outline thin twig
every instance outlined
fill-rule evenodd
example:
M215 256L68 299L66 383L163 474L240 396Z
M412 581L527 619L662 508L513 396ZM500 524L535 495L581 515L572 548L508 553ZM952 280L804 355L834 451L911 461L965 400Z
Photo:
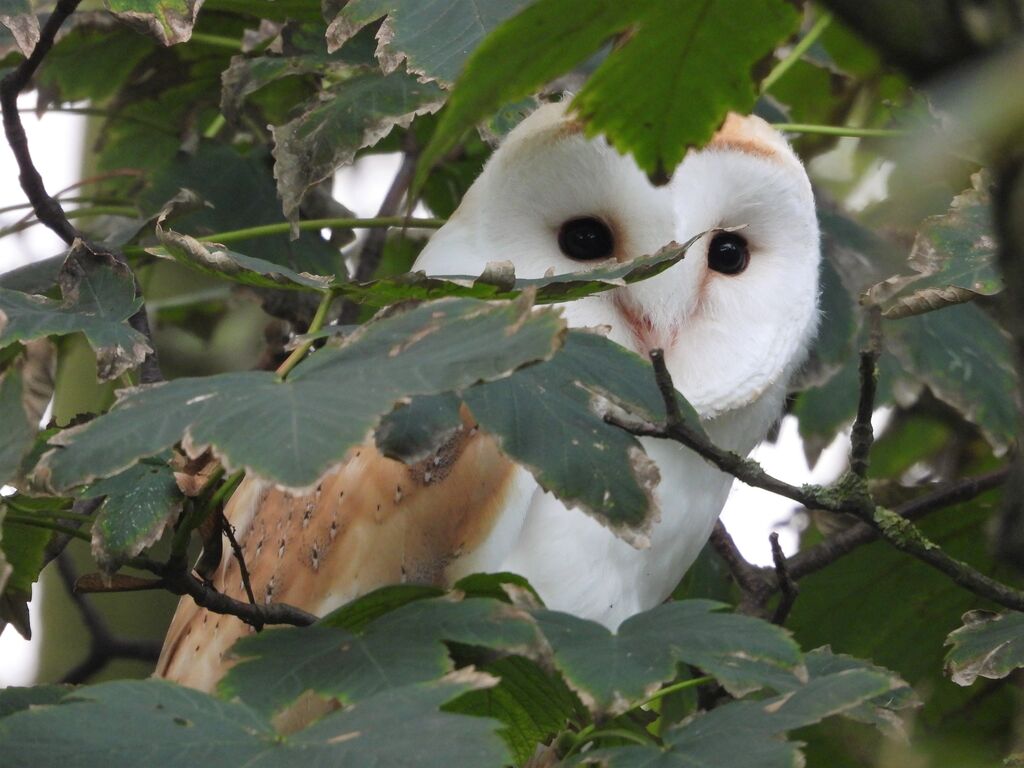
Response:
M377 213L377 218L390 218L399 213L404 199L413 179L419 154L419 147L413 131L408 131L404 141L402 162ZM356 281L364 282L372 278L380 264L388 234L388 229L375 229L368 232L360 252L354 275Z
M779 543L779 536L777 532L772 532L769 537L777 581L781 594L779 602L772 617L772 623L781 626L785 623L798 595L798 587L788 570L786 558Z
M869 465L870 452L874 439L872 421L877 385L877 364L881 347L881 336L880 315L877 309L870 312L868 320L871 327L869 344L860 354L859 374L860 380L858 409L851 433L850 469L853 474L860 478L866 478Z
M221 520L223 533L227 538L232 549L235 558L239 565L242 582L248 599L251 605L256 605L256 599L251 584L249 572L245 561L244 554L236 538L234 526L222 515Z

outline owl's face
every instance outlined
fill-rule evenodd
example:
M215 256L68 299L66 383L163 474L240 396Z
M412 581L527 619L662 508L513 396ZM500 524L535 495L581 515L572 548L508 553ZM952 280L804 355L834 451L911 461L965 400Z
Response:
M770 390L779 396L793 370L802 361L817 324L819 237L811 186L801 164L780 134L758 118L731 116L705 149L691 152L666 186L654 187L629 157L620 155L602 139L589 141L561 105L548 105L535 112L505 139L448 223L435 234L415 265L431 274L479 274L489 261L511 261L519 278L579 271L656 252L663 247L711 231L693 244L683 260L655 278L567 304L564 312L571 326L610 326L610 338L645 356L652 348L662 348L676 385L705 419L749 405Z

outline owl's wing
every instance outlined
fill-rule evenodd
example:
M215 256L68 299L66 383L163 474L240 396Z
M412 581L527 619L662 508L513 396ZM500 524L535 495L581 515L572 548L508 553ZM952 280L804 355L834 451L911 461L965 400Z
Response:
M468 570L496 570L514 542L536 485L529 474L503 456L492 438L475 429L464 412L463 428L435 454L418 464L408 466L385 457L369 444L352 451L344 464L323 476L313 492L298 496L247 477L233 495L225 511L242 550L257 602L286 602L319 616L379 586L408 582L444 585ZM227 653L235 640L253 630L237 618L211 613L185 596L180 602L165 641L155 674L201 690L211 690L232 662ZM246 600L238 563L225 541L223 558L214 582L217 589L239 600Z

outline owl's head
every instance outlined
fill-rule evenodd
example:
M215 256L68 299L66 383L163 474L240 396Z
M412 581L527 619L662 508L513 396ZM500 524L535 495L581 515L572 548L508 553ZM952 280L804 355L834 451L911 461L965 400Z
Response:
M704 418L711 418L753 403L769 392L780 398L793 371L802 361L817 325L819 235L811 186L802 165L781 135L759 118L731 115L706 148L690 152L666 186L654 187L630 157L615 152L603 139L590 140L561 104L541 107L517 127L494 154L448 223L435 234L415 265L431 274L479 274L488 262L510 260L518 277L541 277L551 269L556 275L650 254L673 242L682 243L701 232L710 232L692 245L684 259L657 277L565 305L565 315L572 326L610 326L610 338L645 356L651 348L662 348L676 385Z

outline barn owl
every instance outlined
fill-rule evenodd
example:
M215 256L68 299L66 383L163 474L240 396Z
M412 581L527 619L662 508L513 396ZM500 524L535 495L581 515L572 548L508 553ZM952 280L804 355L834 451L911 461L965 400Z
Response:
M586 139L579 122L560 105L546 105L522 122L496 151L449 221L434 235L414 266L431 274L480 274L488 261L511 260L519 277L541 277L634 258L707 231L682 260L656 277L564 305L564 316L572 327L608 327L611 339L641 354L660 347L678 389L696 409L713 441L743 455L758 443L779 414L791 374L801 364L817 324L819 237L812 191L803 167L782 136L759 118L730 115L705 149L690 152L666 186L653 186L630 158L619 154L602 139ZM530 473L503 456L493 438L472 427L472 415L463 410L465 429L421 465L408 466L383 457L370 442L355 450L308 495L296 495L248 477L233 496L225 513L236 530L258 600L288 602L319 616L378 586L416 579L444 585L475 571L512 571L527 577L548 606L616 627L626 617L664 602L707 540L733 481L680 444L646 438L641 442L661 474L654 496L661 512L645 547L635 547L541 488ZM175 614L156 673L198 688L211 689L230 663L229 648L248 628L235 618L207 613L185 597ZM218 589L244 601L239 565L227 547L215 581Z

